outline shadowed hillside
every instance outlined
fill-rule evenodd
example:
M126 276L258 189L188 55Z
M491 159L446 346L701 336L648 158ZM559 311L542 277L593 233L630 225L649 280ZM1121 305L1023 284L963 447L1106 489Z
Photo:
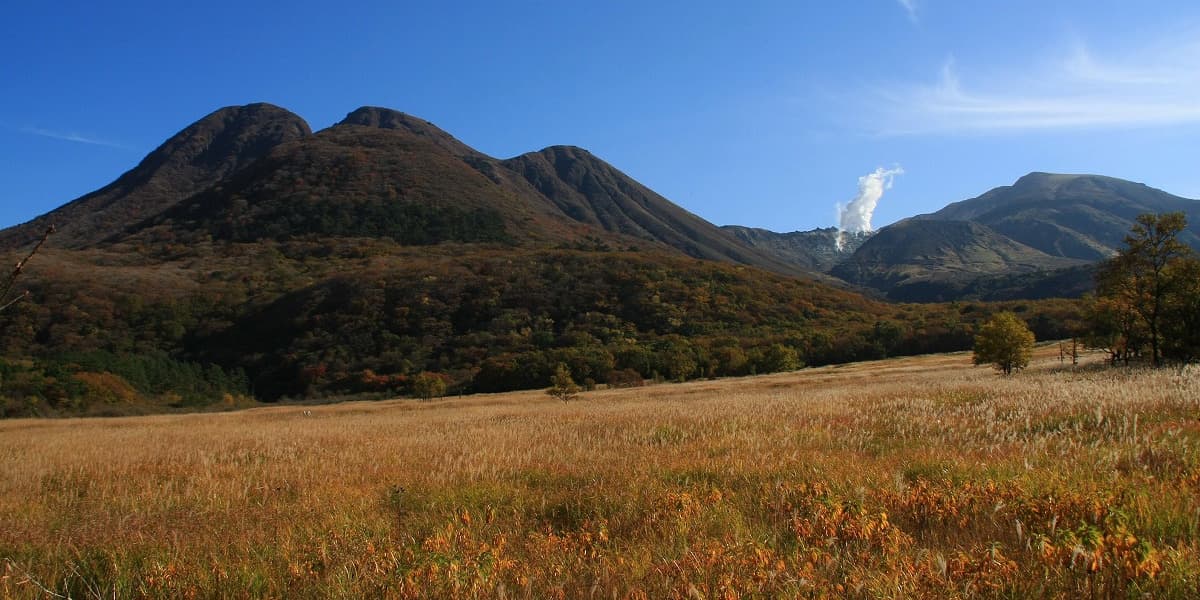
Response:
M141 163L110 184L23 225L0 231L0 249L11 250L22 246L35 239L52 223L58 228L53 244L57 247L78 248L98 243L137 222L155 216L178 202L219 182L251 164L282 143L307 137L312 133L304 120L284 109L268 104L252 104L217 110L176 134L144 158Z
M583 149L569 146L556 146L503 161L503 166L522 175L544 197L565 215L579 222L599 227L604 230L663 243L693 257L754 265L778 272L796 274L806 272L806 268L794 266L744 245L717 227L667 200Z
M911 290L906 292L902 288L933 283L960 282L985 276L1008 275L1051 270L1077 265L1080 261L1051 256L1005 237L982 225L964 221L907 220L884 228L867 241L848 259L833 268L832 274L853 283L885 291L892 298L913 298ZM949 300L953 297L939 298Z
M671 249L693 257L752 265L791 275L809 272L748 247L706 221L677 206L586 151L570 147L554 147L502 161L481 154L429 122L401 112L375 107L358 108L336 125L312 135L264 137L262 132L291 131L276 121L291 113L264 105L225 108L195 124L151 154L143 164L113 184L35 222L58 220L67 223L64 246L128 243L139 246L213 239L229 241L282 240L300 236L384 237L401 244L431 245L445 241L545 246ZM7 232L15 244L21 242L22 229Z
M1179 197L1141 184L1105 176L1031 173L1010 186L996 188L976 198L951 204L933 214L917 217L923 219L972 221L983 224L1012 239L1051 255L1092 261L1108 258L1119 248L1138 215L1146 213L1184 212L1188 217L1189 227L1180 240L1200 250L1200 202Z
M251 167L126 232L119 240L136 233L142 238L211 236L215 239L243 242L309 236L385 237L402 244L431 244L444 241L503 242L517 235L526 240L545 235L534 219L548 217L550 213L493 181L447 148L454 144L431 128L419 129L383 127L345 122L298 142L282 145ZM362 110L352 113L350 121L365 115Z

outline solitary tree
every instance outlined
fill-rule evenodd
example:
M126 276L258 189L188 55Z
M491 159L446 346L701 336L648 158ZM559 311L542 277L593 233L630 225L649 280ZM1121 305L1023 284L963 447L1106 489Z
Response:
M992 364L1006 375L1026 367L1031 359L1035 336L1022 321L1011 312L1003 312L994 316L984 324L975 338L973 362L977 365L984 364Z
M435 397L440 397L446 394L447 386L445 379L440 374L428 372L423 372L414 377L412 384L413 394L419 398L428 401Z
M555 372L551 378L551 387L546 391L549 395L564 402L567 402L575 398L578 394L580 389L572 379L570 370L565 363L559 363L556 368Z

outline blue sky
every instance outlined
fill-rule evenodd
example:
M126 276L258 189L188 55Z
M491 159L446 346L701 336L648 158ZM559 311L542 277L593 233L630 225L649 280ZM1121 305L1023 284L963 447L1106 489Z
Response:
M875 227L981 193L1033 170L1100 173L1140 181L1186 197L1200 196L1200 2L867 0L845 2L707 1L310 2L302 0L285 4L242 2L11 2L0 14L0 227L22 222L114 180L169 136L218 107L263 101L289 108L320 130L361 105L381 105L422 116L485 153L504 158L558 143L583 146L682 206L717 224L741 224L788 232L836 224L835 204L854 198L859 177L881 168L903 168L873 214Z

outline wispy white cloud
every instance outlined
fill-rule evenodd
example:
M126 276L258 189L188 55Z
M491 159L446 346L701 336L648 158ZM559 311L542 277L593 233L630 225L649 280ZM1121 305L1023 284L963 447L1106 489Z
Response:
M901 7L905 10L908 17L913 23L918 22L918 9L917 0L897 0Z
M932 83L895 85L878 89L871 96L869 128L880 134L957 133L1005 131L1159 126L1200 123L1200 42L1200 37L1193 36L1124 53L1120 61L1097 55L1080 41L1057 57L1025 65L1020 70L961 69L952 58L947 60Z
M74 132L66 132L50 130L34 127L22 127L19 131L29 134L58 140L123 149L131 149L120 143Z

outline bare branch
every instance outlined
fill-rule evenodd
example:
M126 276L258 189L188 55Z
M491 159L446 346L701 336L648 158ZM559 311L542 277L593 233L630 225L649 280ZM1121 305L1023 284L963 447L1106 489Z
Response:
M50 225L33 248L24 258L17 262L4 284L0 286L0 313L30 295L28 289L12 298L10 296L17 280L20 276L29 260L33 258L56 230L55 225Z

